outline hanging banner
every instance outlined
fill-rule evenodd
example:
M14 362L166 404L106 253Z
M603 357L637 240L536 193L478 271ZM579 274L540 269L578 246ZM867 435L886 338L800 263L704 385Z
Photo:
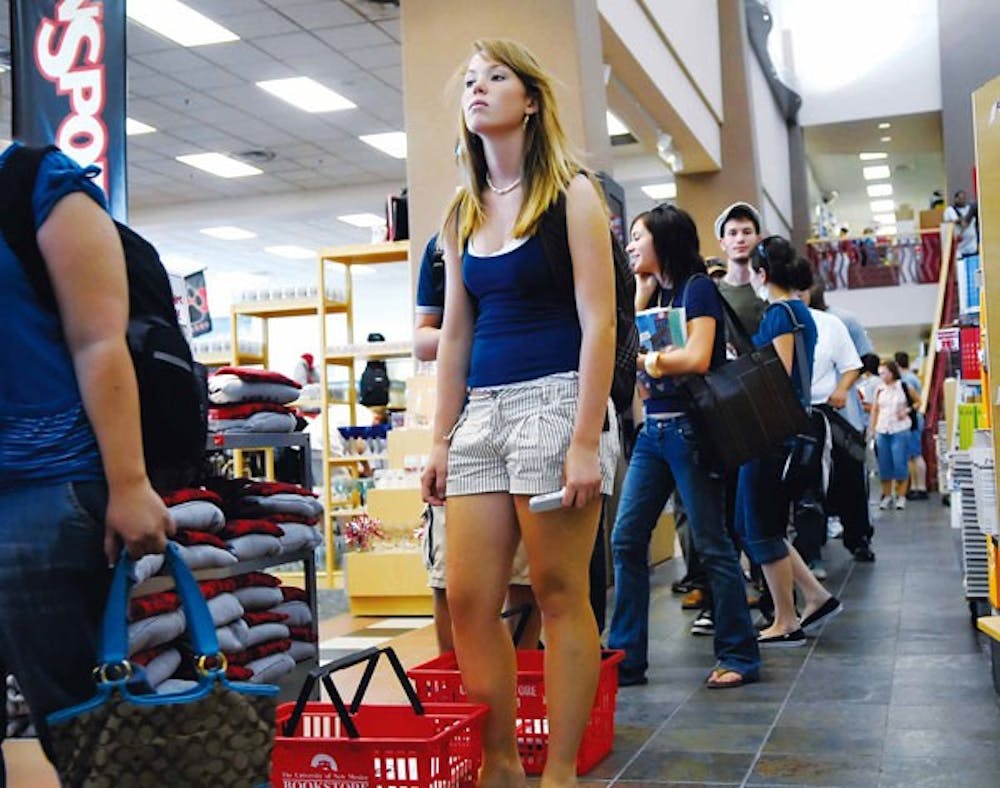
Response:
M185 276L186 297L192 334L195 338L212 331L212 322L209 310L205 274L204 270Z
M121 222L127 219L125 109L125 0L11 0L12 125L14 138L29 145L55 144L82 166L97 165L102 171L96 180L107 195L110 213Z

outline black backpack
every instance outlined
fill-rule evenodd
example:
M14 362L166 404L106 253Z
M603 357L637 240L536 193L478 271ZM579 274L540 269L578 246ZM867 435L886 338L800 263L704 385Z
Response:
M359 402L366 407L376 407L385 406L389 403L390 383L385 360L369 360L361 376L359 384ZM377 342L384 341L384 337L378 333L370 333L367 338L367 342Z
M628 410L633 400L636 377L636 360L639 349L638 333L635 323L635 280L625 251L609 228L613 256L616 304L616 347L612 383L610 395L616 410L620 414ZM559 292L573 296L573 275L566 220L566 197L564 191L542 218L539 231L544 251Z
M124 252L128 283L129 309L127 341L138 384L144 454L148 476L158 490L187 484L200 463L207 436L207 390L205 368L193 361L189 345L179 326L169 279L154 246L128 227L115 221ZM37 242L31 199L38 171L45 154L59 149L18 147L11 151L0 173L0 226L8 245L18 258L43 307L54 312L58 309L48 271Z

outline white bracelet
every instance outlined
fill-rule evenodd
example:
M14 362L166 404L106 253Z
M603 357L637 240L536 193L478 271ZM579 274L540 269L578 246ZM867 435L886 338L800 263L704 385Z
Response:
M655 379L661 377L657 368L659 353L657 352L646 353L644 360L644 367L648 376Z

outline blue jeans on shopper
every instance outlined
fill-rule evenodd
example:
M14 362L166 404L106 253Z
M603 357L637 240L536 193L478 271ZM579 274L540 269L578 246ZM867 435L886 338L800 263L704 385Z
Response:
M903 482L909 478L908 463L908 456L911 440L912 431L908 430L903 432L891 433L876 433L876 447L879 476L882 481L894 480Z
M663 420L648 419L637 439L623 486L611 539L615 577L615 600L609 635L609 646L627 652L620 669L623 676L643 676L648 665L649 583L648 551L652 531L669 496L677 490L688 514L692 536L712 589L715 628L714 647L719 667L737 671L750 680L758 678L760 658L755 631L750 618L744 581L735 546L725 527L725 481L711 476L703 465L694 429L686 415Z
M86 482L28 487L0 492L0 675L14 674L30 707L32 720L46 754L52 757L45 716L51 712L86 700L95 693L94 670L100 623L111 575L103 551L104 526L102 522L108 498L103 483ZM0 758L0 786L6 783ZM0 740L6 729L0 726Z

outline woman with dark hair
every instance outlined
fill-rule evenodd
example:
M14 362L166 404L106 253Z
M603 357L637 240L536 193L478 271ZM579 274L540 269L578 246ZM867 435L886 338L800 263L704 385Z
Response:
M786 537L793 496L781 479L789 447L785 446L769 455L746 463L739 471L736 507L736 526L745 550L752 561L761 566L774 603L773 625L761 631L758 641L763 646L800 646L805 644L805 630L814 628L842 610L841 603L821 585ZM771 343L783 363L798 398L806 407L811 393L803 390L802 380L811 381L817 328L807 306L793 294L811 287L812 273L808 262L798 257L793 246L782 237L772 236L759 243L751 258L755 287L766 288L770 304L753 339L754 345L759 348ZM803 619L799 621L794 604L795 586L804 597ZM804 337L804 358L795 352L794 334L799 330Z
M874 391L870 420L869 433L875 436L881 491L880 509L904 509L909 478L907 457L912 425L911 407L917 405L915 393L903 384L900 368L894 360L887 360L879 368L878 373L880 380Z
M653 528L668 498L677 489L689 516L694 542L711 584L715 618L715 653L718 664L705 681L710 688L733 687L758 680L760 660L736 549L724 526L725 483L709 467L698 435L686 412L687 402L673 381L678 375L704 373L725 361L722 303L718 291L705 272L695 226L689 215L673 206L662 205L634 219L627 248L636 280L636 309L660 306L685 307L687 335L686 346L638 355L639 386L644 402L645 422L637 438L622 491L611 541L615 573L615 601L608 644L627 653L618 675L622 685L646 683L648 640L649 580L647 553Z

